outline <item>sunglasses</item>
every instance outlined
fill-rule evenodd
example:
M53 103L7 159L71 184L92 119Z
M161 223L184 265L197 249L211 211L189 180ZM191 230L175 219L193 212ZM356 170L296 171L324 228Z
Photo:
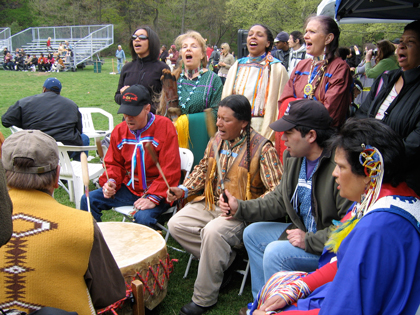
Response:
M136 40L137 38L141 40L148 40L148 36L144 35L145 34L137 35L133 34L132 36L132 40Z

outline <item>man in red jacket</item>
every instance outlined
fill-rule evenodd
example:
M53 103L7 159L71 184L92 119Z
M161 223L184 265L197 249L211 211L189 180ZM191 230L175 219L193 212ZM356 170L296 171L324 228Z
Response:
M133 85L123 92L121 105L118 111L119 114L124 114L124 121L116 126L111 135L110 145L104 160L108 171L100 177L99 182L102 187L90 193L90 205L92 214L97 221L101 221L101 211L120 206L133 205L135 222L152 227L157 223L157 217L168 209L169 205L166 201L166 193L168 189L164 180L145 146L148 142L152 145L156 153L157 159L170 186L177 186L180 179L180 157L176 129L168 118L151 114L151 98L147 88L141 85ZM88 210L87 200L84 195L81 200L81 210Z

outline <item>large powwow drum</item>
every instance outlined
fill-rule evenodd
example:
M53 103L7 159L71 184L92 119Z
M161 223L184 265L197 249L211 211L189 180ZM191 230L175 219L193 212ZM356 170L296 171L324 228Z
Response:
M172 266L168 256L165 241L161 235L154 230L146 226L134 223L118 222L100 222L98 224L102 232L106 242L123 275L127 285L129 287L132 281L138 279L144 284L144 306L151 310L159 304L166 297L169 276ZM128 306L124 304L124 309ZM129 304L127 300L125 304Z

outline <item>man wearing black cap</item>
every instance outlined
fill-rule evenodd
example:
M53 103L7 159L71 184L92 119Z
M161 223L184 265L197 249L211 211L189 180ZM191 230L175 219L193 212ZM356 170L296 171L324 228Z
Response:
M273 53L272 51L273 58L274 57L281 61L281 62L288 72L289 57L290 51L290 50L288 42L289 38L289 34L285 32L280 32L276 37L274 40L274 45L275 45L277 49Z
M273 191L262 198L245 201L238 200L225 191L229 198L228 203L220 202L220 207L226 214L229 209L235 219L251 222L262 221L272 221L253 223L245 229L243 239L248 252L251 270L252 291L254 298L265 283L273 274L279 271L314 271L318 266L318 260L333 224L331 220L341 220L352 203L340 196L332 173L335 167L333 155L326 147L326 142L331 136L333 132L330 128L332 120L323 104L314 100L303 99L291 102L283 117L270 125L272 129L279 132L284 131L283 139L287 148L284 157L284 172L280 185ZM275 222L287 215L292 223Z
M61 82L56 78L48 78L44 83L42 93L24 98L18 101L12 106L9 107L7 111L2 117L2 123L4 127L8 127L15 126L24 129L40 130L48 134L56 140L66 145L74 145L76 146L89 145L89 139L86 135L82 134L82 118L77 105L71 100L60 95L62 87ZM80 153L75 152L71 157L76 160L79 160Z
M157 222L157 217L168 209L169 205L166 201L166 193L168 189L164 180L145 146L147 142L151 144L156 153L157 158L168 183L172 187L178 185L180 178L180 157L176 129L168 118L151 114L151 98L147 88L141 85L133 85L125 90L122 95L122 103L117 113L124 115L124 121L115 127L111 135L109 148L104 159L107 171L99 179L99 184L103 187L90 193L90 205L92 213L97 222L101 221L102 210L107 210L113 207L133 205L134 222L154 227ZM88 210L87 199L84 195L81 200L81 210Z

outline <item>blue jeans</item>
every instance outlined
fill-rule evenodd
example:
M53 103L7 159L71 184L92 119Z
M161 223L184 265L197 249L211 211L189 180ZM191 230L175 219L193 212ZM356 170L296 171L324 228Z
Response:
M141 197L133 194L123 183L117 192L114 199L110 198L105 198L103 194L102 188L93 191L89 193L91 211L93 216L97 222L101 222L102 210L108 210L114 207L133 205L135 201ZM170 207L163 199L160 204L151 209L143 209L138 211L134 216L134 222L154 228L157 221L158 216L164 212ZM88 211L87 203L87 199L84 194L81 199L80 208L83 210Z
M80 156L81 152L79 151L73 152L69 151L69 158L74 160L75 161L80 161ZM90 144L90 140L88 136L84 134L81 134L82 142L84 143L81 145L85 146L89 146ZM88 151L85 151L85 152L88 157Z
M259 291L274 273L281 271L304 271L308 272L316 270L318 266L318 261L320 256L308 253L302 249L291 245L288 240L280 241L278 239L283 232L291 224L276 222L258 222L252 224L245 228L243 238L244 244L247 250L250 263L251 273L252 294L255 300Z
M120 58L121 59L117 58L117 71L119 75L121 72L122 67L124 66L123 60L124 59Z

